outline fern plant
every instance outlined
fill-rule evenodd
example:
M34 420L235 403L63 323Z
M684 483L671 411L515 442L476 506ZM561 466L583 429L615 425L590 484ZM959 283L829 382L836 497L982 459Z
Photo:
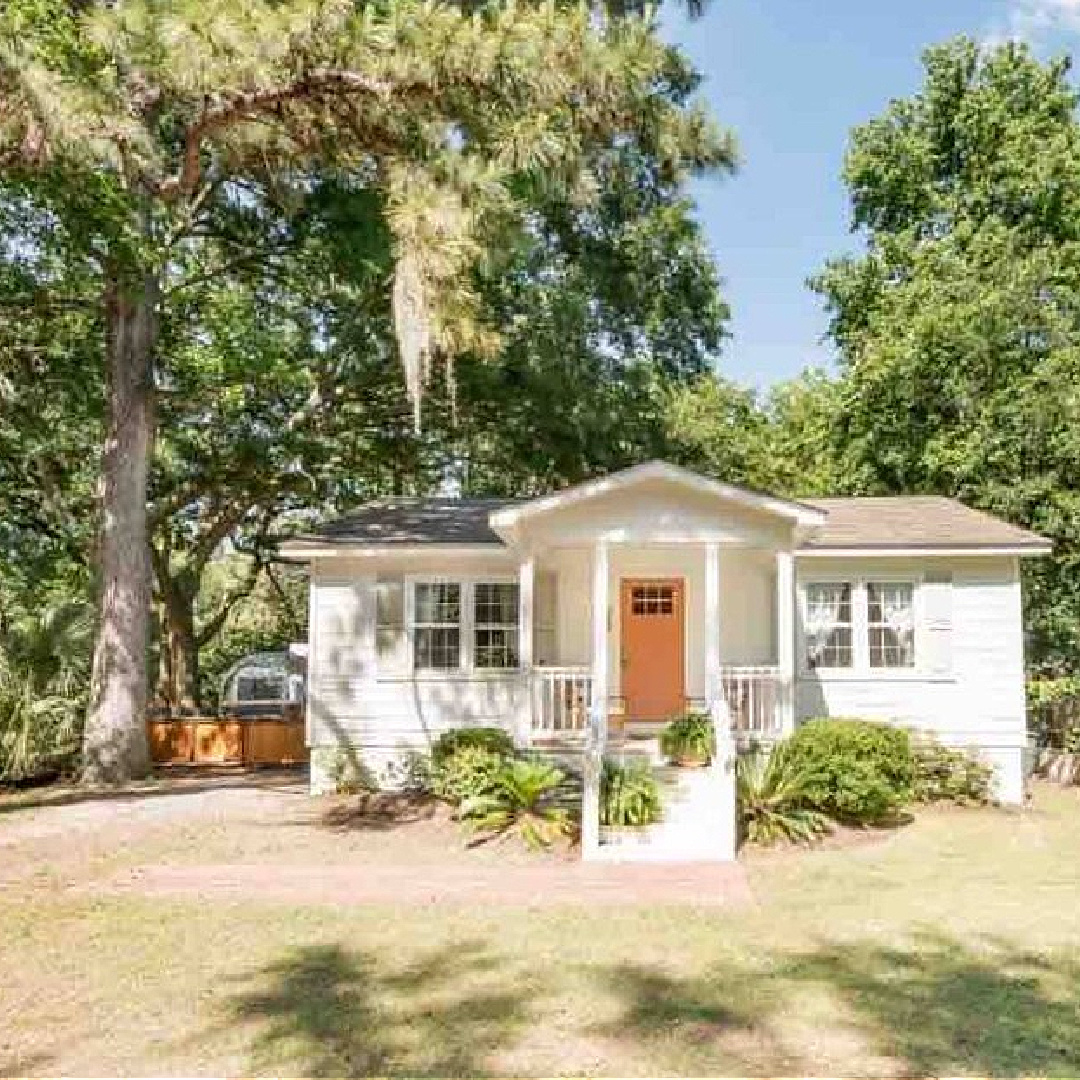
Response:
M573 821L568 812L558 805L558 797L565 775L552 764L536 759L508 760L494 778L492 791L465 800L460 807L460 816L481 841L516 833L529 848L535 850L548 847L561 837L569 836L573 830Z
M659 786L651 768L646 762L639 760L624 764L609 759L604 761L601 782L600 808L602 825L611 827L630 826L646 826L658 820L661 815L661 800Z
M773 747L772 752L760 751L740 757L738 765L737 788L741 831L744 839L756 844L770 845L782 840L797 843L806 843L831 830L832 824L826 815L804 805L806 776L784 742Z

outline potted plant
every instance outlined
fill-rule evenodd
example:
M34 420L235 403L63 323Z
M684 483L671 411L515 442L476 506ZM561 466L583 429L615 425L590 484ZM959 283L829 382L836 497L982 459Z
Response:
M689 713L670 722L660 735L660 749L673 764L683 767L697 767L707 765L712 759L716 745L714 728L711 718L703 713Z

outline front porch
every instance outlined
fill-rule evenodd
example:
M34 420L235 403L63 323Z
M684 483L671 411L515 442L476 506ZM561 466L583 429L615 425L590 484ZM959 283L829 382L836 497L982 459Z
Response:
M580 764L583 778L582 847L585 859L661 861L725 860L734 857L736 825L734 762L738 746L778 739L793 728L795 611L793 554L790 545L704 540L634 542L600 537L591 545L532 550L518 566L520 663L528 688L526 715L519 741ZM668 720L691 711L708 713L717 731L718 752L712 765L698 774L677 776L670 785L667 819L645 835L623 841L604 834L599 825L601 771L604 758L638 756L660 763L656 736Z

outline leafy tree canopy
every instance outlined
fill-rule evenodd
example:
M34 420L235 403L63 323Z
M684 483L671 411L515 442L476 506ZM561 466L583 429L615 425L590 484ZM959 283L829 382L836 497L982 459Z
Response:
M856 492L936 492L950 494L1054 538L1055 558L1027 567L1032 659L1045 664L1064 663L1080 648L1080 127L1066 59L1043 64L1014 42L989 51L963 38L926 51L924 89L854 132L844 172L852 197L854 226L866 240L865 253L831 262L813 283L829 305L843 375L836 391L840 407L834 447L846 489Z

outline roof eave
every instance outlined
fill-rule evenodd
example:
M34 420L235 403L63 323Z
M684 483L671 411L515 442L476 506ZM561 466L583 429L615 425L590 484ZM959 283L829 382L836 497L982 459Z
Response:
M1049 542L1018 544L971 545L957 544L833 545L813 545L796 548L795 554L799 557L891 557L914 556L975 556L1042 557L1052 554L1053 545Z

